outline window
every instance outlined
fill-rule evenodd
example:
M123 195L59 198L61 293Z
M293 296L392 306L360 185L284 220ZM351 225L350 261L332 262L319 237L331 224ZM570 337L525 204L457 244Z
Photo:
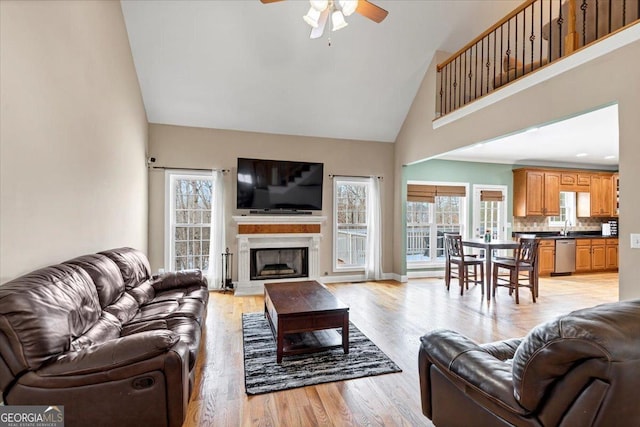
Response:
M367 244L367 196L368 184L365 179L347 178L334 178L334 271L343 270L364 270Z
M166 267L172 271L197 268L204 270L208 270L211 227L212 185L213 181L211 175L193 174L182 172L173 172L169 171L166 176L167 188L167 234L165 240Z
M567 225L575 225L577 220L576 211L576 192L566 192L562 191L560 194L560 216L549 217L548 222L549 226L556 227L565 227L565 221Z
M445 258L444 247L444 233L465 234L465 225L466 186L420 183L418 184L410 184L408 188L408 199L406 207L406 259L408 268L418 268L424 266L443 263Z

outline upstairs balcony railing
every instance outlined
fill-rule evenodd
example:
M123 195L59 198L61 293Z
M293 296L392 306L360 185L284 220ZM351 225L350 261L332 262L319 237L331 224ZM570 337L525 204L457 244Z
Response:
M523 4L506 16L437 67L439 75L436 109L437 116L445 115L520 78L608 35L640 21L640 0L526 0Z

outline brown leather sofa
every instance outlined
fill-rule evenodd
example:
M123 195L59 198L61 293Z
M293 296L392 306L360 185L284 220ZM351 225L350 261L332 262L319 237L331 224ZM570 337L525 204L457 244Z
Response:
M208 296L206 280L198 269L151 277L148 260L142 252L129 248L121 248L76 258L60 264L42 268L0 286L0 387L6 405L64 405L66 426L181 426L185 417L206 311Z
M479 345L458 333L447 330L437 330L423 336L419 356L419 372L423 413L439 427L464 426L581 426L636 426L640 424L640 406L637 402L637 391L640 386L640 300L599 305L592 308L576 311L535 328L524 338Z

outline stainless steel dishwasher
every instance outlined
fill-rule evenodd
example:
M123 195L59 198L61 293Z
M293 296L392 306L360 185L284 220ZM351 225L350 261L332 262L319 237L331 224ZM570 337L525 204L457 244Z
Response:
M576 243L575 239L557 239L555 246L555 265L554 274L569 274L575 272L576 248Z

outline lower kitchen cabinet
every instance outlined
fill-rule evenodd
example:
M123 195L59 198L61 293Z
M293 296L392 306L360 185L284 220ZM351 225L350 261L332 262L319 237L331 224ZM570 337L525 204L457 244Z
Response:
M576 272L587 272L591 271L591 239L576 239Z
M601 238L599 239L576 239L576 272L585 272L609 270L616 270L618 267L618 239L611 239Z
M540 240L538 248L538 274L542 276L547 276L554 272L555 266L555 240Z
M606 253L606 269L611 270L618 269L618 239L606 239L605 247Z

